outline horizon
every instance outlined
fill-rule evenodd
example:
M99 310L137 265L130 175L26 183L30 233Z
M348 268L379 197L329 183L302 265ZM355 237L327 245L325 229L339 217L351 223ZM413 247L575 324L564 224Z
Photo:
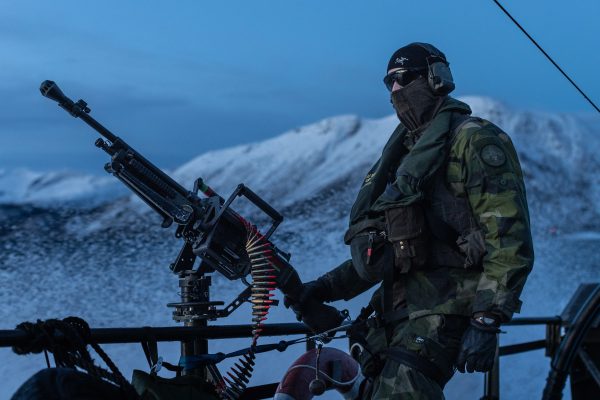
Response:
M63 115L68 120L73 120L75 124L75 130L79 130L82 136L87 139L86 148L93 151L93 155L87 154L81 155L85 162L77 167L47 168L37 168L29 166L21 166L7 167L0 164L0 174L11 171L21 171L42 176L48 173L54 173L71 175L103 177L107 176L103 166L109 160L109 156L94 145L95 137L101 136L83 121L72 117L60 108L57 115ZM341 114L333 115L285 129L268 137L260 138L253 141L234 143L230 145L199 152L186 159L177 160L168 167L159 163L165 161L160 157L156 160L151 158L139 149L144 146L144 142L136 143L130 140L125 136L119 136L124 140L131 146L159 168L173 172L201 157L209 153L216 153L246 146L264 143L290 133L301 131L308 127L319 124L324 121L350 116L355 117L364 122L371 121L380 121L392 118L398 123L397 117L392 113L378 117L366 117L355 114ZM593 112L565 112L557 113L549 111L518 108L490 96L474 95L465 95L461 96L451 96L467 104L474 109L473 115L480 116L482 111L477 109L482 106L484 110L494 106L493 110L504 110L512 114L516 113L525 114L529 113L543 117L561 116L572 117L579 121L590 132L596 131L600 136L600 115ZM514 136L516 132L510 132L509 136ZM115 129L112 133L119 135ZM94 117L93 110L90 116ZM42 160L43 165L46 161Z

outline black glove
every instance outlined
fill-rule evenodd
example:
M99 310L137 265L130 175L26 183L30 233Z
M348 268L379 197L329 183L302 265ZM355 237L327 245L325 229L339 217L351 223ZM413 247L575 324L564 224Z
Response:
M486 372L491 370L493 366L497 347L498 340L497 335L500 331L498 324L485 324L472 319L469 326L463 336L461 345L455 366L460 372L464 373L466 368L467 372L471 373L475 371L480 372Z
M298 321L301 321L304 313L309 310L316 303L322 303L326 301L329 293L329 289L324 280L319 279L302 284L301 290L295 294L295 298L293 298L287 294L284 297L284 304L287 309L291 307L295 314Z
M345 317L334 307L322 303L327 300L330 293L326 280L318 279L320 280L313 281L303 284L301 290L296 293L292 296L287 294L284 297L284 305L288 308L292 308L298 321L303 321L313 332L318 333L340 326Z

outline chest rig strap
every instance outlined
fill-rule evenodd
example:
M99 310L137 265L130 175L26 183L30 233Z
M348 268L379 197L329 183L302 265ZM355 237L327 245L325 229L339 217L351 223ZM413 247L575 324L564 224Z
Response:
M383 309L382 317L390 314L393 310L393 284L395 280L394 277L394 258L395 258L392 244L386 243L384 247L384 257L385 263L383 281L383 304L382 311ZM389 321L384 320L385 328L386 340L389 346L392 337L394 325Z
M460 234L451 226L432 212L428 210L425 215L431 234L438 240L448 245L456 252L462 253L457 243ZM445 157L447 161L450 151L450 149L461 129L468 123L478 119L467 114L462 114L454 113L452 115L447 147Z

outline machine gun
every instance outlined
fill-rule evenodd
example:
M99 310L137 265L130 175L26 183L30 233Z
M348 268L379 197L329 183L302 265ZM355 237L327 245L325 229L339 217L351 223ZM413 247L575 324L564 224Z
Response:
M250 271L250 264L245 249L245 244L248 222L229 207L236 196L245 196L269 216L273 222L271 228L263 237L274 251L272 261L275 266L282 271L290 270L289 255L277 249L268 239L282 221L284 217L261 198L241 183L231 197L226 201L203 182L201 178L196 180L193 191L188 191L136 151L123 140L112 133L89 115L90 109L85 101L81 100L74 102L66 96L53 81L44 81L40 88L42 95L55 101L72 116L83 120L107 140L100 138L96 140L95 145L110 155L111 159L104 167L106 171L116 177L163 218L162 227L168 229L174 222L177 226L175 237L184 239L184 245L176 260L170 267L175 274L185 270L191 270L196 258L200 256L205 264L231 280L245 277ZM201 198L197 195L200 190L208 198Z
M183 245L176 259L170 266L172 272L179 275L179 284L181 288L181 302L167 304L175 309L172 317L186 326L199 327L207 326L207 321L227 316L244 302L250 300L253 305L253 339L251 349L255 346L270 307L277 304L270 292L278 288L293 301L300 295L302 284L297 272L289 263L290 255L278 248L269 239L284 217L259 196L243 184L239 185L227 200L220 196L199 177L194 183L193 190L187 190L141 155L123 140L112 133L89 115L91 110L84 100L73 101L64 94L55 82L46 80L39 86L42 95L55 101L72 116L83 120L103 137L96 140L95 145L110 155L110 161L103 168L122 182L162 218L162 227L167 228L176 224L175 236L183 240ZM232 303L223 309L217 309L223 302L209 300L210 275L205 275L215 270L230 280L243 280L247 286ZM305 315L303 321L315 332L323 332L340 325L345 317L336 308L316 302L311 306L315 319ZM270 218L270 226L265 235L258 228L232 209L231 203L239 196L244 196ZM196 365L194 358L208 351L206 340L193 340L182 344L182 357L179 363L184 365L183 373L199 373L186 369L185 365ZM250 376L248 371L234 372L241 381ZM244 387L236 382L232 382L233 392L243 391ZM194 269L196 258L202 259L198 268ZM252 349L245 360L254 359ZM249 274L252 278L251 284L245 280ZM201 199L199 192L207 196Z

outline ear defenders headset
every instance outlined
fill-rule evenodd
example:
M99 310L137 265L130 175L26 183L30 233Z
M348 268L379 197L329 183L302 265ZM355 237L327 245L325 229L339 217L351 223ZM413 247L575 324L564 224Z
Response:
M426 58L428 67L427 68L428 72L427 77L429 85L433 92L437 95L445 95L454 90L455 86L451 72L449 68L449 64L446 59L445 55L431 44L415 42L414 44L426 50L431 55Z

